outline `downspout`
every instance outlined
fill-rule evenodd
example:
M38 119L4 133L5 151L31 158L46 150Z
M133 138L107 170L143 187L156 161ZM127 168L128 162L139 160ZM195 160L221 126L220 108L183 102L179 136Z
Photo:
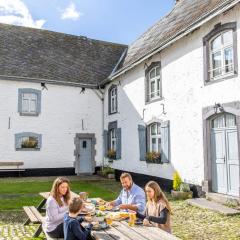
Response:
M93 89L94 92L98 97L100 99L102 103L102 141L103 139L102 144L102 165L101 167L103 171L105 161L104 146L104 141L103 137L105 136L103 136L104 130L104 95L105 91L102 91L101 87L99 84L98 89L99 90ZM99 93L99 92L102 94L101 96Z

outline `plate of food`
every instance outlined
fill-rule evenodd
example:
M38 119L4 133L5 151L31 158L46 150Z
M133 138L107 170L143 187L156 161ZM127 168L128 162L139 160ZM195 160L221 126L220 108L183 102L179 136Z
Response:
M85 203L81 211L81 214L91 214L91 215L95 213L95 205L94 204L86 203Z
M107 229L109 226L106 222L96 222L93 226L93 228L92 229L96 231L100 231L101 230Z

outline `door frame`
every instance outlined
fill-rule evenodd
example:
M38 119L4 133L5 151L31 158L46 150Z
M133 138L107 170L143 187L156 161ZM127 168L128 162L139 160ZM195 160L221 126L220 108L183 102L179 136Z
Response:
M210 106L209 106L202 109L203 125L203 142L204 164L204 180L202 184L202 188L204 192L212 192L212 169L211 148L211 122L219 113L215 113L214 105ZM224 113L229 113L235 115L236 117L237 136L238 140L238 146L239 162L240 160L240 101L237 101L233 102L225 103L221 104L224 110L223 114ZM239 198L240 196L240 186L239 188ZM239 172L239 177L240 175L240 170Z
M78 172L79 166L79 162L78 160L80 156L80 140L85 139L91 139L91 145L92 143L91 149L91 153L92 161L91 159L92 166L92 170L91 174L93 174L95 171L96 163L95 159L96 155L96 139L95 134L83 133L77 133L74 139L75 148L74 152L75 160L74 164L75 170L76 175L77 174L81 174ZM81 162L81 157L80 160Z

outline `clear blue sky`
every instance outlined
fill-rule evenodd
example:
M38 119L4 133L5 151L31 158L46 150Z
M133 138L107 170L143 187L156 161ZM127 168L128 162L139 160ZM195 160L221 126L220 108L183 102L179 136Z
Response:
M55 31L85 36L96 39L128 44L132 42L157 21L169 12L170 12L174 5L175 0L107 0L8 0L9 2L13 1L15 5L13 11L9 13L7 6L0 6L0 9L5 7L6 11L0 11L0 21L2 22L13 23L8 19L12 18L3 18L7 15L15 16L16 13L24 18L28 18L26 22L18 19L19 23L12 22L18 25L28 25L31 20L35 25L35 21L42 20L41 28L47 29ZM30 21L28 14L26 14L26 8L31 18Z

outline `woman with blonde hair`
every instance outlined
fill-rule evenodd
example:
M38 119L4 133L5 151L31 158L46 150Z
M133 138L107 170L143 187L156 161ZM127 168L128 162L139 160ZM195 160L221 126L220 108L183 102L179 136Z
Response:
M147 183L145 187L145 191L147 196L147 202L144 214L137 213L137 217L143 220L143 224L146 226L153 226L158 227L165 231L169 233L171 233L171 224L170 215L172 215L172 210L168 200L163 192L157 182L153 181L151 181Z
M47 199L46 206L46 220L44 226L45 229L49 236L53 238L62 238L64 237L63 228L63 223L64 215L68 210L68 206L70 198L70 193L69 180L66 178L62 177L58 177L54 182L51 190L49 198Z

